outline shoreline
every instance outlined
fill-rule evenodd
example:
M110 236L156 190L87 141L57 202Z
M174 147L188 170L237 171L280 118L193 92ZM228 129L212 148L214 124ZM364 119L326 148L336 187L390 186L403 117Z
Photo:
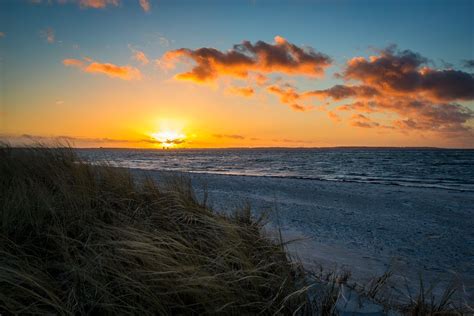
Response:
M371 181L339 179L339 180L334 179L334 180L319 178L315 178L299 176L289 176L267 175L251 175L228 173L211 172L195 171L197 172L189 171L170 171L148 170L149 171L167 172L176 173L189 174L208 175L225 176L246 177L265 178L286 179L290 179L312 181L330 182L334 182L338 183L340 182L369 184L380 185L397 186L411 188L443 190L447 190L459 192L470 192L474 193L474 190L462 189L450 188L450 187L414 185L406 185L398 183L388 183L381 181ZM125 168L132 170L143 170L145 169L131 168Z
M418 282L420 274L430 282L438 281L444 285L454 279L462 283L465 299L470 302L474 302L474 268L470 267L474 253L474 235L469 228L474 226L474 209L468 205L474 205L474 192L452 190L441 188L413 187L372 183L238 175L129 169L132 175L146 174L157 180L173 174L189 176L199 198L207 190L209 204L218 212L229 212L248 202L257 216L263 212L268 211L268 230L280 227L284 240L305 239L288 246L288 250L308 267L317 269L320 264L324 269L351 270L354 279L364 281L368 278L378 276L385 272L389 266L393 267L397 282L411 284Z

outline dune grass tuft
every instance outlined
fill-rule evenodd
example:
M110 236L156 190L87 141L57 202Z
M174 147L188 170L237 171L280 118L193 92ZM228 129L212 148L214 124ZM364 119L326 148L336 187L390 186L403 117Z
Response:
M261 223L252 219L248 209L229 217L214 213L196 199L188 181L178 178L164 186L147 179L136 180L125 170L103 166L93 166L80 161L71 148L34 148L14 149L2 145L0 153L0 313L41 314L180 314L223 313L245 314L254 313L289 313L305 303L305 293L301 289L299 270L291 262L281 247L261 234Z

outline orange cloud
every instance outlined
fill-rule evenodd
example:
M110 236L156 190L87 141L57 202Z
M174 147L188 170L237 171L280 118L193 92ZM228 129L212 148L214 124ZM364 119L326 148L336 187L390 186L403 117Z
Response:
M282 103L286 103L286 104L295 102L302 97L301 96L298 92L296 92L295 88L288 84L287 84L283 86L272 85L268 87L267 88L267 92L268 91L275 94L279 96Z
M7 35L3 32L0 32L0 38L2 38L6 36Z
M332 60L327 55L317 52L311 48L302 48L290 43L285 39L277 35L274 40L274 44L269 44L260 40L254 44L248 41L244 41L240 44L235 45L231 50L223 52L213 48L200 48L195 50L184 48L166 52L162 59L162 63L169 65L173 65L182 59L192 60L195 64L190 71L178 74L176 78L182 80L189 80L200 83L215 80L221 76L225 75L240 78L247 78L251 72L262 74L265 73L282 73L290 75L301 75L314 77L323 75L325 69L331 64Z
M257 85L261 86L265 85L268 81L268 78L266 76L259 73L256 73L254 79Z
M303 105L297 102L302 98L302 95L296 91L294 87L288 84L285 84L281 86L276 85L272 85L267 87L267 91L277 95L282 103L288 105L292 110L302 112L312 110L314 107Z
M330 111L327 112L329 118L334 122L337 123L341 122L341 119L339 115L334 112Z
M151 6L149 0L139 0L139 3L142 8L145 12L149 12L151 8Z
M120 2L119 0L79 0L79 3L80 7L85 8L94 8L98 9L100 8L104 8L109 5L118 6Z
M227 91L233 94L240 95L245 97L249 97L253 96L255 92L253 88L251 87L232 87L227 90Z
M361 114L353 114L350 119L352 127L353 126L365 128L369 128L378 127L380 126L380 124Z
M72 66L82 68L84 66L84 62L82 60L74 59L64 59L63 62L64 65L67 66Z
M145 53L142 51L134 50L134 53L133 58L138 61L144 65L147 65L149 62L149 60Z
M136 68L128 65L124 66L119 66L109 63L100 63L92 60L86 59L84 61L76 59L65 59L62 63L66 66L70 66L78 68L85 72L91 73L95 73L104 74L112 78L116 78L124 80L137 80L141 79L141 75L140 70Z

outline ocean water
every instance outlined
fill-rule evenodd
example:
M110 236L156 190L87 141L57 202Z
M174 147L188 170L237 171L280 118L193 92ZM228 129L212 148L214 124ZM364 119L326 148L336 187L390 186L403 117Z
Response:
M346 181L422 187L432 187L465 191L474 191L474 150L428 149L343 148L319 149L184 149L162 150L124 149L80 149L79 154L92 163L106 162L114 166L152 170L160 170L249 176L284 177L334 181Z

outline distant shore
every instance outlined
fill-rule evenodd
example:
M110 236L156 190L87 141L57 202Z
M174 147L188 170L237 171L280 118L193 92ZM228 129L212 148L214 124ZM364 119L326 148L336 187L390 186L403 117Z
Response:
M446 283L454 279L463 283L468 301L474 302L474 270L472 263L474 252L474 207L474 192L462 192L443 189L407 187L376 184L263 177L187 173L200 196L206 189L208 196L208 202L216 211L229 212L246 202L250 203L255 214L269 209L269 227L280 227L285 239L304 238L306 239L289 245L289 249L308 266L321 265L325 268L347 269L351 271L354 278L362 280L379 275L391 266L401 283L417 283L420 276L432 282ZM132 170L135 175L146 173L157 179L171 172Z

